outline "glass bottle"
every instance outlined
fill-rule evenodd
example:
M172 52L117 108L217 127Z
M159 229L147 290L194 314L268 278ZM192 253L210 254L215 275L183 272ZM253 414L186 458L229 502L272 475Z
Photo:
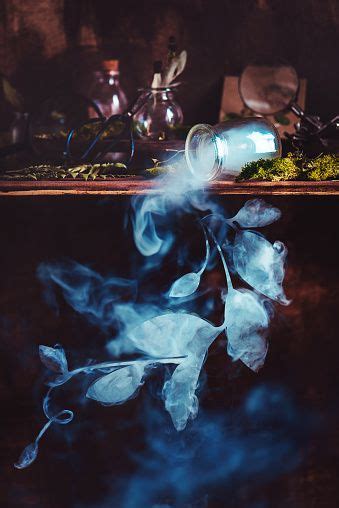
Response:
M95 71L94 75L95 79L89 94L91 98L99 108L103 115L107 118L115 114L119 114L125 112L127 105L127 98L120 84L119 77L119 60L104 60L102 64L102 70ZM97 113L94 111L90 113L90 117L97 117Z
M28 113L15 112L13 121L10 127L11 136L11 140L13 144L23 144L27 141L28 123Z
M136 132L141 139L160 140L174 139L176 136L175 127L183 124L183 113L181 108L174 98L174 89L170 87L150 88L151 94L145 103L137 113L134 118L134 123Z
M271 159L281 156L281 142L277 129L266 118L255 117L234 120L220 123L214 126L203 124L196 125L189 131L185 145L185 155L188 166L193 175L200 180L225 179L233 179L246 163L260 159Z

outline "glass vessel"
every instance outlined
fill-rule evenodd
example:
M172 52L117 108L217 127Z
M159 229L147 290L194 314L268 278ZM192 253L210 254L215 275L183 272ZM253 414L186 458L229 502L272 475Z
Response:
M225 179L233 179L246 163L260 159L271 159L281 156L281 142L277 129L266 119L259 117L232 120L212 126L205 124L197 124L188 133L185 146L185 155L188 166L193 175L201 180L210 180L218 178Z
M126 96L120 84L119 61L117 60L103 60L103 69L99 71L95 71L94 76L95 78L93 83L89 92L90 99L97 105L103 115L107 118L115 114L124 113L128 105ZM90 112L90 117L98 117L95 111Z
M152 140L164 140L176 138L175 127L183 123L183 113L181 108L174 98L174 90L170 87L164 88L150 88L151 94L145 103L136 114L134 118L134 123L136 132L140 138Z
M11 140L13 144L23 144L27 141L28 125L28 117L29 117L28 113L15 112L15 116L13 121L10 127L11 136Z

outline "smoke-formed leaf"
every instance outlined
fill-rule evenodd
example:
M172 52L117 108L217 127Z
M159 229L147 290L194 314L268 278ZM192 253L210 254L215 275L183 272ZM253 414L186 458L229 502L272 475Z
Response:
M188 419L197 415L198 403L195 393L201 368L208 348L221 330L200 317L186 313L169 313L158 316L146 321L128 333L128 337L133 343L136 348L154 357L186 356L175 370L170 380L165 383L163 393L166 409L170 414L176 429L181 430L185 428Z
M105 405L111 405L123 403L134 396L141 385L144 372L144 366L137 363L114 371L109 374L102 377L95 381L89 388L86 394L87 397L98 401Z
M254 199L246 202L244 205L233 218L232 221L234 221L244 228L261 227L268 225L274 222L280 218L281 214L280 210L260 199Z
M261 368L265 360L268 346L265 336L266 330L269 324L269 319L263 303L255 293L247 290L231 290L228 294L226 300L226 315L225 320L228 342L227 350L229 355L235 360L240 360L252 370L257 371Z
M284 246L281 242L275 242L273 245L262 236L257 233L249 231L239 231L236 235L234 244L233 253L234 266L240 277L259 292L274 300L286 305L289 303L284 293L282 286L285 271L284 268L284 263L286 255L286 250Z
M163 395L166 409L170 414L176 430L180 431L185 428L188 420L196 417L198 410L198 400L195 393L198 386L199 377L207 352L209 346L220 332L220 329L216 328L205 321L201 320L203 322L196 331L194 337L188 345L186 350L187 356L177 367L169 380L164 384L163 391Z
M39 345L39 355L42 362L47 368L55 372L59 373L64 374L68 372L68 367L65 352L63 348L59 346L55 346L54 348L42 345Z
M47 421L39 432L34 442L28 445L23 451L19 458L18 462L13 465L18 469L22 469L28 467L36 459L38 452L38 444L40 440L52 424L55 423L65 425L72 421L74 415L72 411L68 410L63 410L53 416L49 416L48 402L51 390L50 389L44 400L43 405L44 413L48 419Z
M192 272L184 275L175 281L172 286L169 293L169 297L185 297L190 295L194 293L197 289L200 283L201 277L205 270L207 266L210 254L210 247L208 239L204 228L203 226L203 231L205 238L206 251L205 255L205 259L202 266L198 272Z
M175 281L171 287L169 294L170 297L183 297L188 296L194 293L197 289L200 283L200 275L194 272L184 275Z
M197 416L199 402L195 394L202 365L205 356L190 355L176 368L170 380L164 384L163 395L165 402L165 408L170 414L175 428L179 431L183 430L186 426L189 418L193 419Z
M37 456L38 452L38 447L37 443L32 443L27 446L26 447L21 454L18 460L14 465L17 469L23 469L27 467L34 462Z
M208 330L207 336L211 336L215 332L215 328L205 320L192 314L184 313L167 313L155 317L144 322L127 333L128 339L132 342L136 349L154 357L169 357L187 355L188 350L196 346L190 344L200 330Z
M257 373L264 364L266 357L268 349L268 344L266 339L261 335L254 332L249 335L243 338L242 343L238 345L238 349L234 350L231 345L231 342L228 343L228 347L227 349L228 353L234 360L238 358L249 368Z

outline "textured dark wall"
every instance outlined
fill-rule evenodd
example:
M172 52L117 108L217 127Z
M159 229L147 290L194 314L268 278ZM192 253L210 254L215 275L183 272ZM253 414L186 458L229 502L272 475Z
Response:
M37 353L38 344L52 345L59 341L66 348L71 367L79 365L88 358L107 360L104 346L110 335L91 325L80 315L73 311L59 295L60 312L56 314L46 303L35 271L40 262L74 259L102 273L129 277L130 267L125 265L135 250L131 236L125 233L123 217L129 203L127 199L65 198L9 198L0 201L1 236L6 249L1 254L0 275L0 383L1 417L0 458L3 462L0 478L0 507L65 508L122 508L114 500L120 489L117 479L122 474L132 478L137 455L146 446L140 421L145 407L153 408L162 407L155 396L150 401L149 383L136 399L120 406L102 407L96 404L70 403L70 397L83 397L84 389L72 384L63 401L77 412L74 422L65 428L54 427L43 440L37 462L25 471L14 471L12 464L43 422L41 403L44 371ZM275 197L267 200L282 210L282 219L264 230L271 242L278 239L286 244L289 250L285 289L292 302L288 307L277 306L277 314L270 331L270 346L265 366L257 375L226 357L221 336L211 349L205 368L207 374L200 402L199 422L207 410L226 414L244 400L250 389L263 384L285 386L295 395L301 410L311 411L317 431L301 457L303 461L297 470L281 476L273 483L252 481L233 484L223 502L213 502L214 493L210 491L207 504L175 504L176 508L337 508L339 496L338 471L339 444L338 409L338 328L337 324L338 280L338 258L334 245L335 219L338 215L338 200L330 197ZM139 293L155 284L167 289L174 277L166 264L152 281L143 281ZM223 203L230 216L244 203L245 197L230 196ZM221 279L217 268L208 275L210 281ZM164 432L173 432L167 415ZM312 425L309 421L302 434L307 435ZM176 256L172 255L169 266L175 268ZM254 454L253 461L265 459L260 455ZM220 322L221 310L212 322ZM290 411L289 406L282 408L282 415ZM110 494L112 502L102 502ZM173 506L161 503L153 506ZM141 504L137 508L152 508Z
M152 61L165 56L167 37L172 34L176 36L180 45L189 51L188 66L184 76L186 83L179 94L188 122L213 121L217 118L223 74L238 74L246 63L255 59L282 59L294 65L301 76L306 77L309 82L307 101L309 110L328 116L339 110L337 49L339 45L339 0L122 0L0 0L0 71L10 76L25 94L31 108L42 96L70 85L70 69L81 70L80 75L89 73L90 57L79 55L79 45L95 45L106 48L107 54L120 58L124 84L131 97L136 87L144 85L150 80ZM77 77L77 87L84 79Z

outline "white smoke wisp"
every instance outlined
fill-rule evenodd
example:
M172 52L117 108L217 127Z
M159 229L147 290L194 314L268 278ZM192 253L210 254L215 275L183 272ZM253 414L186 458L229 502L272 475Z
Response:
M177 210L188 213L195 211L206 212L211 211L218 212L218 207L209 197L204 191L205 182L191 176L193 175L184 170L185 166L184 161L179 161L176 166L177 170L174 173L158 177L158 192L142 196L139 195L131 198L133 233L136 246L140 253L144 256L162 255L166 254L173 244L173 234L167 227L165 231L159 232L160 227L167 223L170 224L170 216Z
M151 372L162 365L169 365L170 376L164 381L161 396L176 430L183 431L190 420L197 417L199 406L197 391L201 372L211 344L222 334L226 334L228 353L234 361L240 361L255 373L264 365L268 347L267 341L270 318L267 302L271 301L285 305L288 301L282 288L286 250L281 242L271 243L253 228L261 228L279 219L281 211L259 199L247 201L234 217L227 218L222 209L202 186L201 181L192 180L192 175L177 173L160 179L158 190L144 196L133 197L131 201L131 220L135 245L146 264L139 269L156 275L163 269L163 258L173 254L177 229L173 226L173 216L180 222L185 215L191 218L202 240L201 250L195 268L175 279L165 293L157 291L151 303L138 292L138 281L112 277L107 278L77 263L63 264L44 264L39 267L38 276L48 290L48 296L52 302L55 286L60 289L69 305L93 324L106 329L114 323L118 324L118 333L106 344L110 358L106 362L92 363L70 369L64 349L60 346L40 346L40 359L53 375L49 383L50 388L42 405L47 421L35 441L25 449L16 465L20 469L28 466L36 459L39 440L52 423L65 424L72 420L74 414L68 410L53 412L51 408L54 391L77 376L96 376L87 390L86 397L104 405L122 404L137 396L141 388L148 383ZM206 272L221 266L224 276L224 285L220 288L224 311L219 324L211 323L195 305L202 279ZM131 354L131 359L121 361L120 354ZM206 296L206 307L213 307L213 301ZM119 297L127 291L130 297L127 301ZM227 257L222 249L227 244Z

